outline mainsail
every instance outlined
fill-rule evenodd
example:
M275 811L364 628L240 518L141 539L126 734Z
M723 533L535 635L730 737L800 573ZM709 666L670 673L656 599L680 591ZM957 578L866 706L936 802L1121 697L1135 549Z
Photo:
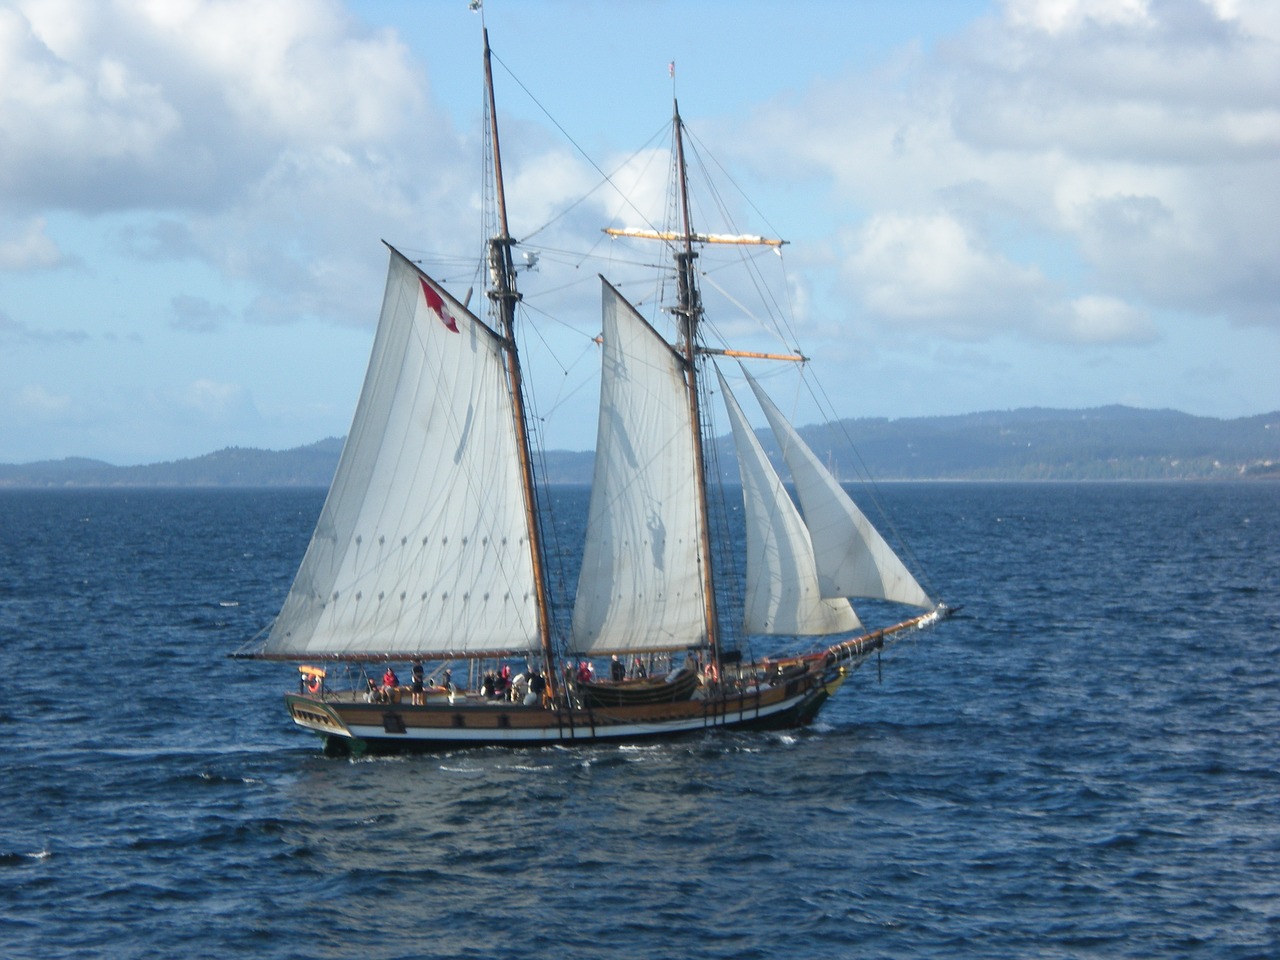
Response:
M743 369L744 373L764 412L777 439L796 486L797 494L812 541L823 596L881 599L927 609L935 605L897 555L783 416L752 376Z
M684 361L610 284L603 282L602 379L596 455L584 555L573 615L571 650L596 653L682 649L705 642L704 601L698 551L700 517L695 489L693 442L697 442L687 400Z
M527 516L501 341L492 330L392 248L385 295L366 380L331 489L294 583L262 652L267 657L422 657L535 651L540 644Z
M846 598L823 599L810 534L743 414L721 372L717 371L738 454L744 497L747 540L747 577L743 628L749 633L784 635L817 635L848 631L862 626Z

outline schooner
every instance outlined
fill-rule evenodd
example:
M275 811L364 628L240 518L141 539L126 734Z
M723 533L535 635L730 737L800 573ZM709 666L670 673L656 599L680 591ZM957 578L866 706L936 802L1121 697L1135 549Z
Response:
M484 31L484 70L498 229L487 245L491 326L393 246L367 375L331 487L291 589L264 642L247 657L299 662L299 686L284 697L294 723L324 736L327 752L352 754L454 745L515 745L632 740L714 729L776 729L808 724L853 669L902 632L937 622L949 608L931 598L745 368L740 370L770 424L794 484L797 506L752 430L716 361L734 363L734 353L704 347L697 257L706 243L781 243L763 238L696 233L691 222L682 123L676 103L672 126L680 229L609 231L661 241L675 252L677 342L670 343L602 276L601 379L596 453L580 572L568 627L555 621L516 332L518 291L506 210L488 33ZM726 631L729 604L720 602L704 449L704 379L711 368L728 413L741 477L746 556L740 623ZM849 598L875 598L915 609L908 617L881 629L864 628ZM753 659L743 637L814 638L803 651ZM454 682L451 669L465 664L468 681Z

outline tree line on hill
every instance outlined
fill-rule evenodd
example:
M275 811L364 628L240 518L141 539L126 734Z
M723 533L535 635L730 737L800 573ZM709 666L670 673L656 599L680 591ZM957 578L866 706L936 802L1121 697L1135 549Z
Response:
M1280 478L1280 412L1227 420L1163 410L1155 411L1113 406L1084 410L1025 409L941 417L852 419L800 429L802 436L840 479L870 476L878 480L1190 480ZM330 482L343 444L340 439L330 438L285 452L233 447L195 458L137 466L115 466L101 461L79 458L0 466L0 487L326 487ZM549 483L590 483L593 452L546 451L540 459L542 477ZM736 479L737 465L729 437L716 439L714 460L727 480ZM759 435L770 455L777 459L777 444L767 429Z

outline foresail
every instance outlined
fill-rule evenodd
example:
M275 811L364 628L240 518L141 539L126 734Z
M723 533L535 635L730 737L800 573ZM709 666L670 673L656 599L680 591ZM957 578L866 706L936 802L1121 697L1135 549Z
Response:
M703 642L705 635L704 600L698 554L698 508L694 490L693 430L680 357L607 282L603 284L602 379L595 464L584 555L573 612L571 650L596 653L682 649Z
M445 655L533 650L539 646L534 579L514 428L501 344L489 328L392 249L384 301L365 383L334 481L299 572L262 653L282 657Z
M744 496L747 537L747 578L745 596L744 625L746 632L781 635L813 635L855 630L861 625L847 599L822 597L810 534L721 374L717 371L737 450Z
M796 487L797 494L812 541L822 592L825 597L853 597L882 599L928 609L935 605L892 549L772 402L759 385L744 368L744 373L764 412L779 443Z

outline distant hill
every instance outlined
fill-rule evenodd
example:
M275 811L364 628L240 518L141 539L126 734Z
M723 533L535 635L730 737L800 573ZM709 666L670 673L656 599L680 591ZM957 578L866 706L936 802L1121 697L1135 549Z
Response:
M16 465L0 465L0 487L256 487L271 486L328 487L344 442L339 438L329 438L309 445L284 451L275 451L233 447L194 458L145 465L120 467L96 460L77 458Z
M841 479L869 474L879 480L1111 480L1280 478L1280 412L1228 420L1194 416L1174 411L1111 406L1084 410L1025 409L944 417L847 419L832 425L802 428L800 433ZM331 438L283 452L233 447L191 459L124 468L83 457L18 465L0 465L0 487L325 487L330 483L342 446L341 439ZM542 475L551 483L590 483L593 453L548 450L539 460ZM736 459L728 437L717 439L718 460L726 477L736 478ZM760 437L774 457L776 444L766 430ZM849 453L850 440L858 458Z
M837 476L852 477L868 473L878 479L1062 480L1232 479L1280 476L1280 412L1228 420L1196 416L1169 410L1144 410L1121 406L1078 410L1032 408L1010 411L896 420L858 419L801 429L805 441L825 460L829 455ZM849 457L850 440L865 469Z

